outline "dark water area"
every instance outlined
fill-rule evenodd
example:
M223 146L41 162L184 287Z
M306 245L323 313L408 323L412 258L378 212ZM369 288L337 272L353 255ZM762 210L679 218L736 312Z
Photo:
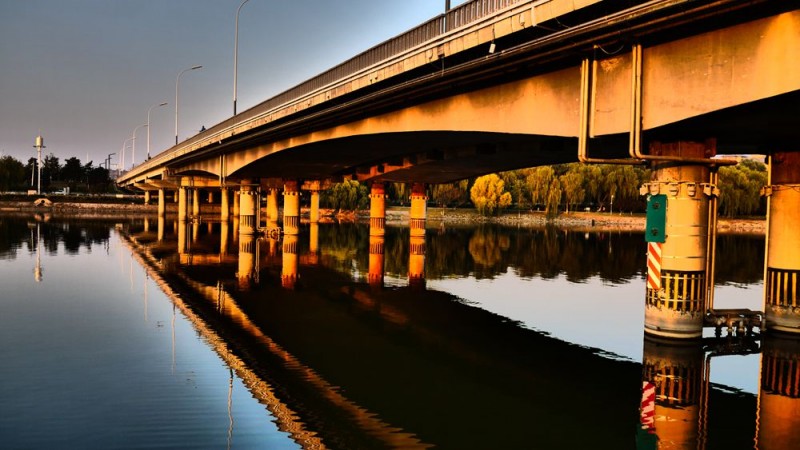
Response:
M357 224L304 225L299 236L276 239L240 236L234 223L207 222L183 224L142 218L106 222L0 217L0 356L5 363L0 367L0 434L4 448L199 448L523 448L527 449L780 448L797 440L784 416L796 397L782 394L800 348L794 341L765 336L755 340L732 337L680 345L643 338L645 254L642 235L633 233L598 233L491 226L430 227L422 241L409 239L409 229L389 226L383 239L370 238L368 226ZM761 308L764 238L721 236L717 245L717 303L723 307ZM643 426L642 411L649 381L656 387L654 427Z

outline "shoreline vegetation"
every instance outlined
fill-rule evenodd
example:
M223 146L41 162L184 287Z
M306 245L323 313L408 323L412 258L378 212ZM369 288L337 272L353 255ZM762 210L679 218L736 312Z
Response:
M576 212L562 213L555 217L548 219L544 212L527 210L507 211L495 216L483 216L471 208L447 208L429 207L427 220L429 228L451 225L497 224L507 226L538 228L550 226L581 231L629 231L640 232L645 230L645 218L643 214L597 212ZM89 202L58 201L36 206L32 201L0 201L0 214L42 214L59 217L91 219L109 219L134 216L152 216L157 214L157 206L131 202L127 200L109 202L104 199L102 203ZM718 233L729 233L763 235L765 231L765 218L718 218ZM342 222L369 221L369 210L340 212L330 209L320 209L321 222ZM408 224L409 207L396 206L386 208L386 223L393 225ZM219 205L204 205L202 216L211 217L219 214ZM167 209L168 214L176 214L177 205L170 203ZM303 207L300 215L308 217L308 209Z

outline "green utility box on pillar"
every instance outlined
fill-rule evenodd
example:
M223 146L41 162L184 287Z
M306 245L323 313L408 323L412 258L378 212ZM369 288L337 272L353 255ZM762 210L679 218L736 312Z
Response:
M666 239L665 231L666 223L667 195L661 194L657 195L650 195L647 200L645 242L651 242L664 243Z

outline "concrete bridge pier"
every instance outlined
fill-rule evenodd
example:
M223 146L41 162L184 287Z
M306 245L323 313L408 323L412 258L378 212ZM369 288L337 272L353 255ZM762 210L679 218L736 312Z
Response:
M193 189L191 190L192 194L192 215L196 217L200 215L200 203L199 199L200 195L200 190L198 189Z
M239 217L240 213L240 195L241 191L242 190L238 189L234 191L233 196L233 202L232 213L234 217Z
M150 201L150 197L151 195L150 191L144 191L144 203L145 205L149 205Z
M770 156L770 185L763 190L769 199L767 247L765 282L765 316L767 329L791 333L800 333L800 153L794 152L788 153L775 153Z
M704 354L703 347L695 344L685 345L653 340L646 337L644 341L642 397L640 413L641 427L637 441L650 440L654 442L669 443L669 448L680 449L696 449L700 432L699 423L701 403L703 390Z
M254 233L239 234L239 244L237 278L238 285L241 290L246 291L250 289L254 283L258 283L258 277L259 269L258 265L259 257L259 242Z
M371 234L369 238L369 248L368 271L367 278L369 286L376 288L382 288L384 281L385 254L384 237L383 235L373 235Z
M220 218L222 222L226 222L229 220L230 216L229 193L229 189L222 187L220 195Z
M308 183L309 187L310 197L309 222L313 224L319 223L320 217L320 197L321 183L318 181L312 181Z
M298 240L299 238L297 234L285 234L284 236L282 250L282 269L281 278L282 286L287 289L294 289L298 278L298 265L299 261L298 250Z
M240 188L239 203L240 208L239 223L239 235L252 235L256 234L258 221L259 198L258 183L254 184L249 180L243 180Z
M284 194L283 223L284 235L299 235L300 198L300 194L297 180L288 180L284 182Z
M661 233L665 234L664 243L648 242L648 275L645 312L645 332L652 335L671 338L700 338L702 334L707 289L706 284L709 207L709 195L714 195L714 187L709 184L710 169L702 164L667 161L653 162L653 180L642 188L649 193L649 208L665 208L665 224ZM702 158L713 156L713 149L709 149L705 143L681 142L664 144L655 141L650 148L650 154L691 158ZM648 229L646 233L655 234L656 230ZM648 219L648 227L652 227Z
M800 448L800 341L794 336L778 336L774 335L766 335L762 342L761 384L759 394L758 427L755 447L762 450L779 450Z
M209 190L208 192L207 203L212 204L214 203L215 199L213 190Z
M369 196L370 200L370 236L384 236L385 232L385 205L386 201L385 186L384 182L373 182L371 186L371 191Z
M163 189L159 189L158 192L158 216L163 218L166 214L166 207L165 190Z
M267 192L267 203L266 208L267 220L269 225L268 228L272 228L277 227L277 224L280 218L279 216L278 197L278 189L274 188L269 188Z
M178 221L182 223L187 220L188 212L188 189L185 187L180 187L178 190Z
M428 197L425 194L425 183L413 183L410 198L411 202L409 214L410 224L410 234L417 237L425 235L425 228L427 209L427 201Z

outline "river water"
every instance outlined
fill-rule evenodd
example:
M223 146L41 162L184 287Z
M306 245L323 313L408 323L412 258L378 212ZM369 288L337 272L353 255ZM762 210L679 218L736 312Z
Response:
M370 239L366 224L303 225L299 238L241 238L234 224L204 222L185 225L148 218L84 221L43 217L0 216L0 448L528 448L532 449L789 448L798 443L797 394L783 381L797 374L798 344L784 338L727 336L686 345L653 341L643 336L645 253L641 233L429 224L425 240L410 242L408 228L388 226L384 239ZM764 238L732 235L719 237L715 307L761 309ZM642 424L641 410L648 380L656 386L655 422Z

